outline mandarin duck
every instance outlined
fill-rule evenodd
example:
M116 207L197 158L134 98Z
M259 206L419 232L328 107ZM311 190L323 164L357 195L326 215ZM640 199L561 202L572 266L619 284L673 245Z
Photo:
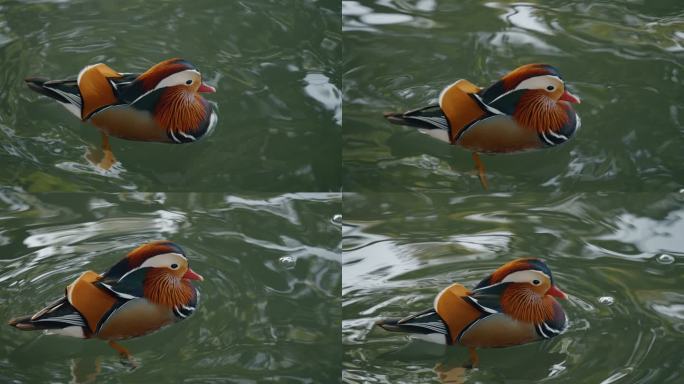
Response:
M25 78L28 87L43 95L53 98L84 122L89 121L101 131L103 156L99 164L101 168L109 169L115 162L109 142L109 135L129 140L162 142L167 143L187 143L196 141L211 129L217 121L213 106L198 93L213 93L216 89L203 83L201 75L195 67L186 60L175 58L160 62L141 74L120 73L101 63L87 66L81 70L77 77L64 80L48 80L44 78Z
M483 165L477 153L508 153L553 147L568 141L581 125L580 119L569 103L580 103L580 99L565 89L565 84L557 69L547 64L526 64L505 75L502 79L483 89L463 78L448 86L441 92L437 105L432 105L402 113L385 113L385 117L392 123L414 127L427 134L447 143L464 147L472 152L482 185L486 190L488 186Z
M468 290L462 285L455 283L441 291L434 300L433 308L402 318L378 320L375 324L388 331L408 333L427 341L448 345L461 345L469 348L472 368L480 363L475 348L504 347L552 338L560 334L566 329L567 321L566 315L560 304L554 298L567 299L566 294L556 287L551 271L541 259L531 258L515 259L505 264L483 280L473 290Z
M199 301L199 291L191 284L191 280L203 281L203 277L190 268L184 251L177 245L169 241L157 241L142 245L132 251L123 259L102 274L87 270L67 287L63 296L35 314L16 318L9 321L9 325L21 330L43 330L47 333L87 339L94 338L105 340L124 358L130 358L130 352L115 341L141 336L187 318L195 312Z

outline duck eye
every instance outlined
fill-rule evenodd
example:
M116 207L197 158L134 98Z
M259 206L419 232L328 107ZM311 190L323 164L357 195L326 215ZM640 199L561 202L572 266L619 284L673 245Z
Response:
M186 83L188 85L192 84L193 81L191 80L187 80Z
M536 286L540 285L541 282L539 282L541 281L536 279L532 281L532 284Z
M172 269L176 269L178 268L178 264L174 264L176 263L172 264L171 263L171 267Z
M553 91L555 89L554 86L550 85L545 88L549 91Z

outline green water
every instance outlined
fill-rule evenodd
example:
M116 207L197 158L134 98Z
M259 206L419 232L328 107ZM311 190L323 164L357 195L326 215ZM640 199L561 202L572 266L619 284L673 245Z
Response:
M340 4L333 0L312 2L302 1L83 1L60 2L0 1L0 156L0 185L19 186L29 191L259 191L265 192L334 191L340 189L341 98L338 65L341 51ZM57 79L75 75L87 64L102 62L121 72L142 72L154 64L169 57L185 57L200 70L205 81L218 89L205 97L217 105L219 120L212 134L189 146L112 140L113 151L120 163L113 171L103 174L84 157L88 147L100 147L100 135L94 127L82 123L58 104L29 90L22 81L25 76L40 75Z
M38 332L22 332L3 326L0 332L0 382L27 383L64 382L88 382L88 376L95 376L98 383L158 382L259 382L268 377L277 382L335 382L340 374L340 317L339 296L341 277L338 251L340 226L331 219L340 212L340 199L332 194L245 195L164 193L102 194L81 195L69 194L28 194L4 191L0 195L0 319L33 312L62 294L66 285L86 269L101 272L116 262L136 245L156 239L170 239L182 246L188 255L191 267L206 279L197 285L202 293L199 309L192 317L151 335L123 342L141 366L132 372L104 342L42 335Z

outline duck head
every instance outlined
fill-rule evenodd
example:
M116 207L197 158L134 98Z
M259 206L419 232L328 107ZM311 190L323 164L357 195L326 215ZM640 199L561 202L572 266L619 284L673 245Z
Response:
M178 89L188 93L212 93L216 91L215 88L203 83L201 73L189 62L180 58L173 58L161 62L155 65L142 74L136 79L145 91L150 91L155 89L166 88L179 87Z
M132 251L122 260L102 275L104 279L109 280L126 281L128 286L140 287L143 296L153 302L171 307L188 303L195 299L195 290L189 281L194 280L203 281L203 277L191 269L184 251L176 244L169 241L155 241L138 247Z
M556 102L561 101L565 101L579 104L581 101L578 97L566 90L564 81L558 70L553 66L546 64L526 64L515 69L507 74L499 81L484 89L481 93L483 100L487 103L491 103L505 95L518 91L529 91L549 98Z
M203 83L201 74L190 62L179 58L174 58L158 63L136 78L123 92L123 99L135 103L142 99L139 103L146 104L142 108L151 112L158 126L165 130L170 141L178 143L195 141L205 134L212 126L213 108L200 94L215 92L215 88Z
M479 283L476 289L497 285L502 287L501 306L504 312L519 320L528 322L537 323L554 317L558 311L563 311L553 297L567 300L567 295L556 286L551 271L542 259L534 258L524 258L514 260L505 264Z
M483 102L500 111L513 116L521 126L541 132L551 129L555 131L567 123L569 116L574 115L571 104L579 104L581 100L566 89L564 80L556 68L547 64L526 64L505 75L502 79L483 90L479 94Z

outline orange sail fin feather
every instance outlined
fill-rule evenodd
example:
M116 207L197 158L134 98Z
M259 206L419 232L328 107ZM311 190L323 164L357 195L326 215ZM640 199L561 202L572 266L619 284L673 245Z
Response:
M444 322L451 325L450 329L460 330L464 329L471 323L481 316L481 312L463 300L463 297L468 295L469 291L462 285L455 283L443 290L438 296L435 301L435 310L440 316ZM459 333L450 333L450 344L456 344Z
M116 298L108 294L103 290L93 284L100 280L101 276L95 272L91 271L86 271L75 281L67 287L67 298L69 303L83 316L87 323L91 333L95 333L99 322L106 313L110 311L113 305L117 302Z
M461 79L454 83L454 87L455 86L462 90L463 92L471 94L474 93L478 93L482 90L479 87L469 81L464 79Z
M80 91L83 102L81 114L81 119L85 121L96 111L104 107L117 103L117 98L114 93L112 86L109 82L109 78L120 78L121 74L102 63L86 67L79 75L77 83Z
M451 128L451 134L450 139L452 143L456 141L462 130L472 122L480 119L484 117L486 112L481 110L474 99L456 83L444 91L440 98L440 106L448 121Z

